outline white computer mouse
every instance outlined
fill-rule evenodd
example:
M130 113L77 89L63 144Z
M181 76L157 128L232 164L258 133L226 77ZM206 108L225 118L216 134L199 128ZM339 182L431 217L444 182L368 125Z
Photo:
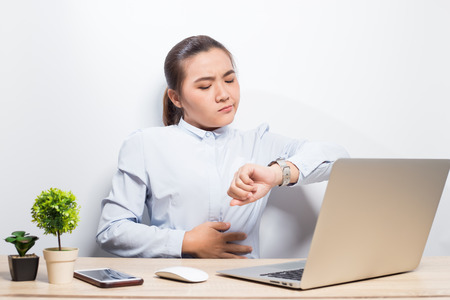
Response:
M176 280L192 283L201 282L206 281L209 277L207 273L202 270L190 267L182 266L172 266L174 267L169 267L156 271L155 274L160 277Z

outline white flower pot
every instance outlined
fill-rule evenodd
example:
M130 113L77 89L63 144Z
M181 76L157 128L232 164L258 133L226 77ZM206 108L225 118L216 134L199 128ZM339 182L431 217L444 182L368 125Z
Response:
M73 248L63 247L60 252L57 247L55 248L47 248L43 250L43 254L46 261L47 271L49 283L56 284L63 284L72 282L73 277L75 260L77 259L78 255L78 248Z

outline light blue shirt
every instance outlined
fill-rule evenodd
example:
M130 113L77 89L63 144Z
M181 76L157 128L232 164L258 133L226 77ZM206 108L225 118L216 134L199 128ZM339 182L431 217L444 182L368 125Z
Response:
M102 213L99 224L97 242L105 250L116 255L126 257L182 257L182 244L185 232L207 221L222 221L231 223L230 232L246 232L247 239L238 243L251 246L254 250L246 256L253 258L259 258L259 230L261 217L269 195L251 204L231 207L227 192L235 172L247 162L266 166L272 161L280 157L285 158L297 166L300 172L298 185L327 180L333 163L337 158L349 156L344 149L334 144L292 139L271 133L268 126L264 124L253 130L241 131L227 126L211 132L199 129L181 120L179 124L174 126L149 128L137 131L125 140L119 154L118 170L113 178L111 193L102 202ZM141 223L146 206L150 217L150 226Z

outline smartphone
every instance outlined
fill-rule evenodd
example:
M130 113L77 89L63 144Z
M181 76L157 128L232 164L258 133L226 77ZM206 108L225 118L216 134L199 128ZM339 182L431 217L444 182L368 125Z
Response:
M100 269L76 270L74 272L74 277L78 279L82 280L99 287L104 288L119 287L137 285L142 285L144 279L121 272L108 268L98 268Z

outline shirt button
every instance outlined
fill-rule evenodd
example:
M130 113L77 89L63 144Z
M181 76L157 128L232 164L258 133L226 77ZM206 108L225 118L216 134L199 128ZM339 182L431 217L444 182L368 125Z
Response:
M211 136L211 132L206 132L206 137L210 137Z

